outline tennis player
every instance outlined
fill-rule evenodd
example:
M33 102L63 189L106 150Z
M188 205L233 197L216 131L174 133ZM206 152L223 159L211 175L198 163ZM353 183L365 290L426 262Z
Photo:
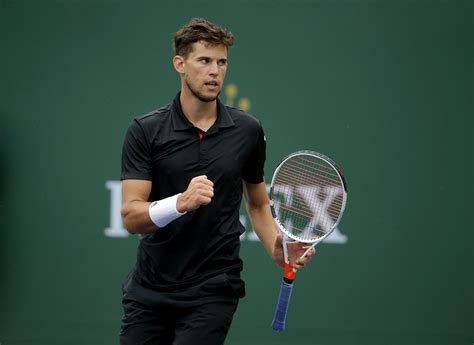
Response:
M191 345L196 344L216 345L223 344L239 300L245 293L244 283L239 276L243 266L239 256L240 236L245 230L239 220L239 208L244 194L249 217L256 232L271 258L283 267L282 240L278 233L271 215L264 177L265 137L260 123L255 117L236 109L225 106L218 100L228 65L228 50L233 45L234 37L230 32L204 19L193 19L174 35L175 54L172 63L181 80L181 90L169 105L133 120L125 136L122 157L122 219L127 230L133 234L142 234L139 246L136 265L123 284L123 314L120 338L121 345L158 344ZM301 269L315 252L300 260L304 248L299 244L292 249L292 268Z

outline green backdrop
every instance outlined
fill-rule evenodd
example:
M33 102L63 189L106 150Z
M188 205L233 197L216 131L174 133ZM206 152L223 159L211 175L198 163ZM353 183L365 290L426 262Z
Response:
M58 0L44 1L0 1L1 52L0 57L0 344L117 344L121 311L121 282L134 263L138 237L124 237L118 215L120 155L124 133L132 118L168 103L179 89L178 78L171 66L173 33L192 17L204 16L230 29L238 39L230 54L230 66L221 100L248 109L263 122L268 143L267 180L283 155L299 149L311 149L330 155L343 167L349 186L348 204L336 238L319 246L317 256L296 281L285 333L275 334L270 327L281 276L250 229L241 240L248 294L239 307L226 344L473 344L474 338L473 267L473 223L468 216L473 204L473 16L473 1L330 1L302 0L166 1Z

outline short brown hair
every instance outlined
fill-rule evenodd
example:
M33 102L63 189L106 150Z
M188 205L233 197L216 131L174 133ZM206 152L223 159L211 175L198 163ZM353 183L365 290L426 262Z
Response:
M234 37L231 32L203 18L193 18L178 31L174 36L173 45L176 55L180 55L186 57L192 50L192 44L199 41L204 41L211 45L223 45L229 48L234 44Z

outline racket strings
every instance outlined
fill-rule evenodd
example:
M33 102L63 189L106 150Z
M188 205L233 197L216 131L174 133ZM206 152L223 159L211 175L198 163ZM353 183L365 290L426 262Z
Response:
M336 183L339 183L339 175L333 172L335 171L330 167L317 162L313 162L309 160L301 158L300 159L301 162L298 161L294 162L297 163L302 166L309 168L310 171L316 171L320 172L328 177L332 176L335 178L331 179ZM324 169L326 170L324 170L318 169L318 167ZM308 164L301 163L304 162L310 163Z
M337 193L332 202L327 208L328 213L333 216L334 216L336 220L339 215L342 205L343 201L342 194ZM302 193L293 193L293 204L305 204L306 200L300 195ZM314 212L310 209L304 209L300 211L307 216L312 217ZM285 179L280 179L280 182L288 185L289 186L291 185L292 181ZM296 209L294 206L287 206L287 208Z
M284 196L277 204L276 210L279 219L283 221L286 229L295 235L306 240L312 240L325 234L331 230L341 214L344 202L341 181L337 172L333 167L324 161L312 156L301 157L296 156L285 161L275 176L273 184L275 192Z
M301 166L296 166L292 167L290 165L287 169L294 173L307 173L312 175L311 179L315 179L324 183L337 185L340 183L338 179L335 179L330 176L331 175L326 172L318 169L310 170L304 170L306 169L299 167Z
M281 174L281 178L279 178L279 181L282 183L286 183L289 185L293 185L294 183L294 176L287 173L284 171L282 171ZM339 204L339 206L341 206L343 201L342 194L337 194L335 202L336 200ZM317 178L314 179L319 183L325 184L324 183L324 181ZM340 211L339 210L339 207L337 208L335 208L333 207L336 212Z
M313 212L305 208L300 209L296 207L283 204L280 204L280 207L289 212L294 212L294 213L306 218L310 219L314 217L314 216ZM336 208L331 206L327 208L327 214L331 215L334 219L332 220L336 221L339 214L338 212L340 209L340 207L336 209ZM294 200L294 201L303 203L305 201L302 199L298 200Z
M298 176L299 172L291 167L287 167L288 173L286 170L281 171L281 176L279 179L281 183L285 183L291 186L295 184L295 175ZM316 183L322 186L334 185L335 181L331 180L329 184L329 181L325 179L320 178L319 175L312 175L310 179L306 178L307 179L302 179L297 182L303 183L307 183L312 184ZM340 205L335 205L338 207L332 207L335 216L338 217L340 208L343 202L342 194L340 194L335 201Z

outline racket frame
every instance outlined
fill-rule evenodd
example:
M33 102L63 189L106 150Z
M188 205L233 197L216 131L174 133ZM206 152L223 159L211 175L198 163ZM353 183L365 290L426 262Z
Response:
M344 212L347 199L347 186L343 172L333 160L322 154L314 151L306 150L301 150L292 153L283 158L283 159L277 167L273 175L270 187L270 204L272 215L277 225L281 231L283 233L288 237L296 241L304 243L312 244L303 255L304 256L315 246L329 236L339 223ZM321 236L317 237L314 239L305 239L295 235L286 229L286 228L280 221L275 210L275 204L273 199L274 191L274 184L278 173L286 161L296 156L302 156L305 155L309 155L315 157L324 161L328 164L335 170L343 188L342 192L343 196L342 201L341 210L337 219L334 223L330 230Z

